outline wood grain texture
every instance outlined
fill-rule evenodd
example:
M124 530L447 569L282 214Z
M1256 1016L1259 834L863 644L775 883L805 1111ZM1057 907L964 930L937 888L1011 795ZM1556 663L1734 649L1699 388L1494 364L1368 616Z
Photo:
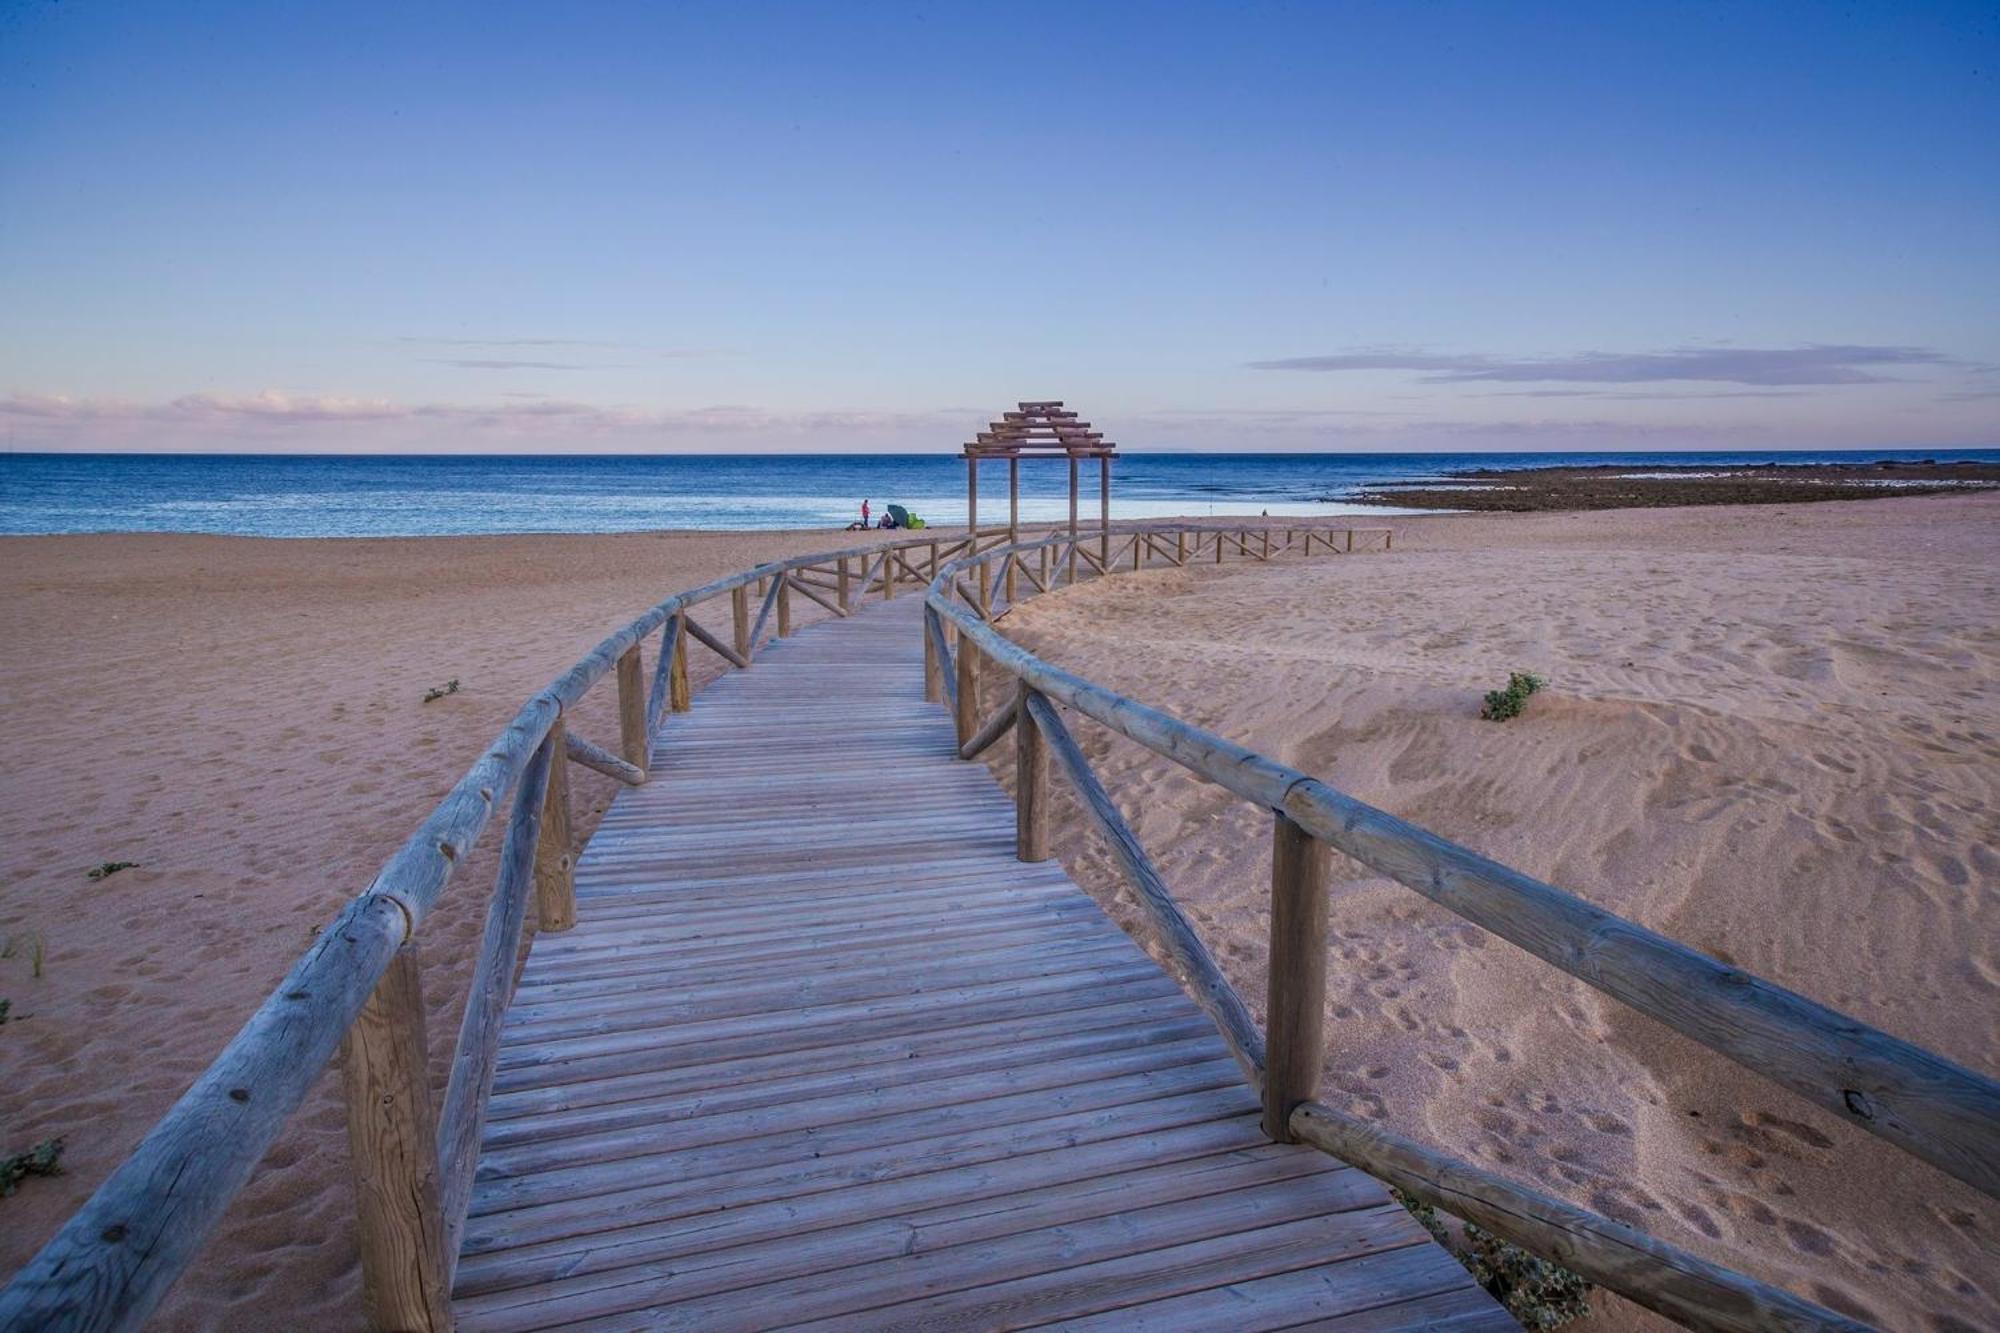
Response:
M1016 857L1023 862L1034 863L1049 860L1049 761L1046 743L1026 704L1030 693L1026 685L1018 683L1013 704L1015 710L1016 782Z
M449 1261L444 1246L436 1134L427 1071L424 1002L415 947L401 947L343 1041L341 1060L362 1276L362 1307L368 1328L385 1330L447 1330L452 1324L447 1298Z
M1023 702L1053 756L1064 770L1085 809L1118 858L1153 931L1198 1004L1211 1016L1251 1085L1261 1091L1265 1062L1264 1040L1248 1010L1178 906L1148 856L1089 765L1078 744L1046 698L1030 692Z
M589 741L572 733L566 733L562 740L566 759L630 785L641 785L647 777L644 770L609 752Z
M1267 1039L1263 1129L1274 1141L1291 1142L1290 1114L1293 1107L1316 1096L1325 1057L1324 1030L1328 906L1327 893L1328 849L1284 815L1275 815L1273 825L1269 967L1267 990Z
M894 1325L1007 1327L1015 1310L1118 1312L1143 1326L1152 1306L1294 1273L1302 1282L1266 1293L1260 1306L1274 1326L1313 1318L1327 1286L1406 1296L1412 1313L1382 1327L1417 1329L1440 1292L1462 1299L1482 1332L1512 1324L1369 1178L1308 1149L1264 1141L1255 1097L1201 1010L1052 865L1019 862L1014 808L981 766L958 763L952 715L922 699L926 606L907 597L814 625L769 647L754 672L726 674L656 743L652 781L618 793L577 869L582 923L565 937L538 937L505 1020L454 1298L461 1329L565 1326L755 1327L817 1319L869 1326L888 1308ZM1389 1276L1367 1266L1385 1253L1405 1256Z
M642 656L640 644L636 642L617 659L616 683L620 733L620 753L626 764L639 773L642 781L647 753L649 731Z
M534 874L538 929L546 934L570 930L576 919L574 875L575 857L566 763L555 763L547 775L536 850ZM567 754L567 732L560 719L549 729L548 740Z
M538 751L517 788L497 876L455 1048L456 1052L438 1120L437 1141L444 1254L455 1264L497 1060L502 1015L513 997L513 985L534 874L544 802L552 767L561 763L557 738L552 734Z

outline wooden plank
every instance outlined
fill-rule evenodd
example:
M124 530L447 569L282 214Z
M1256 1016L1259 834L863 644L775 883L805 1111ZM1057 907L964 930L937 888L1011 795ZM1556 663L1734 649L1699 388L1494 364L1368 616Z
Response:
M499 871L470 985L438 1124L436 1150L447 1286L456 1260L497 1059L502 1015L512 997L512 982L524 927L546 789L551 768L562 761L555 756L556 739L547 738L524 774L514 799Z
M645 770L572 733L567 733L563 738L563 746L566 758L632 786L642 785L646 778ZM633 743L631 737L624 737L622 741L629 746ZM638 742L639 746L643 753L643 742Z
M550 938L573 927L576 921L575 858L566 763L553 763L547 775L535 863L535 888L539 931ZM549 743L559 747L567 754L567 737L564 722L559 717L548 730Z
M1052 753L1063 767L1083 805L1116 854L1158 940L1181 971L1197 1003L1210 1014L1252 1086L1261 1087L1264 1063L1264 1041L1247 1009L1181 911L1144 850L1091 769L1083 753L1047 700L1032 691L1023 701Z

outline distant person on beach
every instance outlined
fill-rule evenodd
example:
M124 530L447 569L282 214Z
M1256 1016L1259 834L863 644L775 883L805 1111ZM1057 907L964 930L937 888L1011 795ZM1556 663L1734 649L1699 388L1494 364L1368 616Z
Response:
M870 527L870 504L868 500L864 499L861 505L861 526L864 530Z

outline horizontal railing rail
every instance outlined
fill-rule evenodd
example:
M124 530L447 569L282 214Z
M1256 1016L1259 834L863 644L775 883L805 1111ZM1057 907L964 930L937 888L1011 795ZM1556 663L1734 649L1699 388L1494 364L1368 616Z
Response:
M981 661L1014 680L1020 856L1046 859L1046 751L1054 750L1093 823L1110 842L1159 945L1222 1035L1265 1103L1265 1129L1274 1139L1307 1141L1661 1313L1698 1326L1733 1329L1855 1328L1855 1322L1743 1275L1314 1102L1321 1068L1326 914L1324 848L1336 849L1594 987L1989 1195L2000 1197L2000 1082L1700 952L1357 800L1314 777L1050 664L996 631L985 568L997 558L1014 568L1078 543L1058 534L956 558L941 567L926 592L925 642L933 697L954 705L963 757L978 754L1004 731L996 720L979 725ZM1268 1031L1258 1035L1243 1004L1191 929L1062 722L1057 703L1273 813L1275 833ZM1229 542L1244 558L1268 559L1269 529L1229 530L1213 535L1217 558ZM1126 553L1138 569L1157 544L1142 532L1094 563L1110 571Z
M378 1329L449 1327L448 1297L496 1055L500 1016L510 997L531 889L541 931L566 930L576 919L567 765L572 762L635 786L646 781L650 740L667 714L689 709L688 644L701 643L738 670L750 667L767 632L790 634L795 592L834 616L849 616L864 596L893 597L899 584L926 584L954 558L972 558L1009 544L1007 533L926 533L761 564L667 598L618 630L526 703L361 893L331 921L215 1060L76 1213L0 1292L0 1330L125 1330L140 1325L192 1260L339 1048L356 1187L366 1320ZM425 1001L411 941L490 822L511 796L502 855L446 1091L434 1117L425 1066ZM1142 533L1222 550L1224 534L1248 557L1254 529L1163 523L1068 539L1072 565L1084 542L1137 543ZM607 674L617 680L619 733L617 753L568 732L565 718ZM691 612L727 596L732 636L726 641L696 621ZM1335 551L1334 536L1290 530L1279 550L1320 542ZM657 630L661 636L650 687L643 671L642 646ZM1010 602L1016 585L1011 570L1001 579ZM1038 587L1055 586L1045 561Z

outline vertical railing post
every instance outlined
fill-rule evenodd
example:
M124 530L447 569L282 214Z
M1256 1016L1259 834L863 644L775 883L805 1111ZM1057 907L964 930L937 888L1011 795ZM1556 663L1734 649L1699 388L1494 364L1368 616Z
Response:
M688 712L691 707L691 691L689 683L687 662L689 637L684 616L676 616L678 623L677 632L672 635L673 648L670 666L669 697L669 706L672 712Z
M1175 535L1175 562L1177 566L1184 566L1187 562L1187 554L1186 533L1185 529L1177 529Z
M574 873L567 762L565 757L566 727L560 717L552 724L549 735L553 754L544 797L535 860L535 883L539 931L550 934L570 929L576 921Z
M958 743L961 748L975 735L981 722L978 692L978 650L970 637L961 634L958 642L956 669L957 692L956 709L956 728Z
M648 766L649 754L646 717L647 705L640 645L636 643L617 658L616 670L620 731L621 758L642 771Z
M1354 532L1351 528L1346 531L1345 551L1350 554L1354 549Z
M1028 709L1028 700L1032 692L1026 681L1017 680L1015 733L1016 763L1017 859L1023 862L1040 862L1048 859L1049 757L1046 741Z
M1264 1102L1261 1128L1276 1142L1292 1142L1288 1118L1296 1106L1315 1097L1324 1059L1324 1034L1328 849L1284 814L1277 814L1274 823Z
M448 1330L451 1324L434 1112L431 1102L421 982L414 945L406 942L397 952L343 1041L342 1060L348 1132L357 1206L364 1320L369 1328L380 1330Z
M983 620L990 623L992 619L992 583L990 561L982 560L978 566L977 590L979 597L979 605L978 609Z
M885 547L882 556L881 590L884 601L892 599L894 595L895 575L894 561L897 553L893 547Z
M731 600L734 635L734 646L737 654L746 664L751 660L749 590L747 585L739 585L731 590Z
M789 572L781 572L778 576L780 581L777 604L776 635L781 638L788 637L792 630L791 595L792 580Z
M837 590L837 601L844 611L852 608L851 587L850 558L843 556L838 559Z
M1068 457L1069 478L1069 542L1067 583L1073 586L1077 581L1079 559L1077 550L1079 507L1079 460L1073 454Z
M924 608L925 622L924 632L925 698L927 702L938 703L944 700L943 669L937 654L937 641L943 636L934 632L939 615L930 605Z

